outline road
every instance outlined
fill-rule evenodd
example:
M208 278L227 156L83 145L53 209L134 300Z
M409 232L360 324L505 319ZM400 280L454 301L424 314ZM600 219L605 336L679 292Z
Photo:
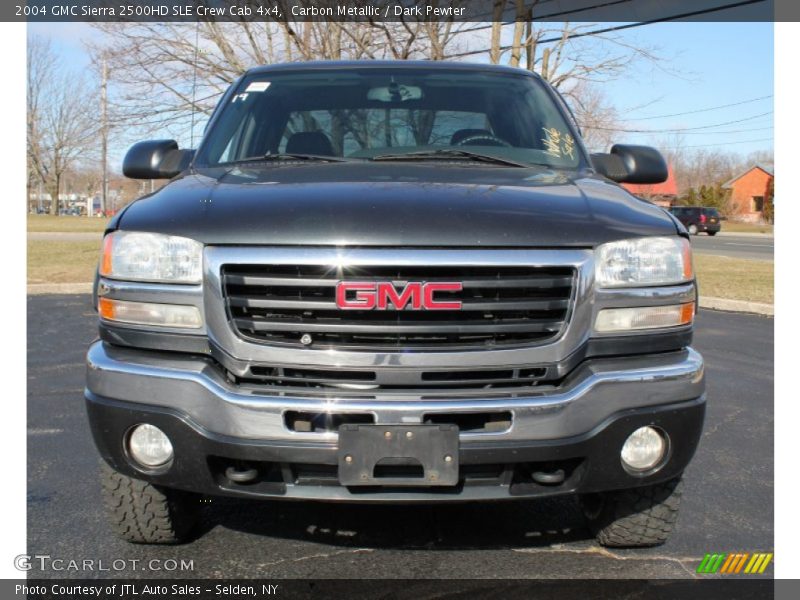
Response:
M746 236L731 234L711 236L700 234L691 238L694 253L719 255L736 258L774 261L774 236Z
M133 546L117 540L106 526L97 478L98 459L89 432L82 401L84 350L96 333L88 295L69 296L30 296L28 302L28 553L67 559L117 560L184 559L193 561L193 572L128 571L108 573L32 571L30 577L159 576L313 578L336 577L464 578L585 577L692 577L705 552L773 550L773 320L762 317L705 311L699 315L696 345L708 360L709 399L706 426L698 453L686 473L684 503L675 535L663 548L607 551L594 544L572 499L441 506L382 507L247 501L214 499L206 505L202 537L180 547Z

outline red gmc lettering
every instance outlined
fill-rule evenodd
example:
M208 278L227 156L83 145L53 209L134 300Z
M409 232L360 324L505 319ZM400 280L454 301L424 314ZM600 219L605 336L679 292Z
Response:
M403 291L399 294L393 284L386 282L381 282L377 284L377 308L383 310L388 309L390 302L398 310L404 310L411 299L411 305L413 310L421 310L423 305L422 298L422 283L418 282L411 282L407 284Z
M376 298L374 292L375 286L375 282L341 282L337 284L336 293L336 303L338 308L343 309L353 309L370 310L376 307ZM354 299L348 299L347 294L351 290L357 292Z
M415 282L409 282L400 291L390 282L339 282L336 287L336 303L338 308L346 310L393 310L460 310L462 306L461 300L436 300L434 296L437 292L455 292L463 290L463 284L459 282L435 282L431 283ZM355 295L347 293L355 291Z
M450 292L461 291L463 288L463 284L459 282L443 282L439 283L428 283L423 285L424 293L424 307L428 310L460 310L462 306L461 300L449 301L438 301L434 300L434 293L438 291L446 291Z

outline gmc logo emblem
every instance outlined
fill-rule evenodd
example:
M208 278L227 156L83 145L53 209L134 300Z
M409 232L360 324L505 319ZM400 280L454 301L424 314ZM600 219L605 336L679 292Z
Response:
M463 284L459 282L409 282L399 290L390 282L375 282L341 281L336 285L336 304L339 309L348 310L460 310L463 303L459 300L437 300L435 296L438 292L457 292L463 290Z

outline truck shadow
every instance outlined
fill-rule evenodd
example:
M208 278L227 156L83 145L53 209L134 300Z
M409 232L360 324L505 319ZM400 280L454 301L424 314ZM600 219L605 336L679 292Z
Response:
M486 503L423 505L363 505L331 503L255 501L216 497L205 499L203 517L198 536L220 528L269 537L322 543L336 546L383 549L486 549L548 546L570 542L593 540L576 500L568 497Z

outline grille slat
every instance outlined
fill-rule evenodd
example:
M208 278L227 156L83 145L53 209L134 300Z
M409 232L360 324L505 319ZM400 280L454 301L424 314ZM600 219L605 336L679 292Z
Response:
M565 299L545 298L547 299L516 299L491 301L473 300L464 300L462 304L462 311L526 310L546 310L567 309L569 300ZM338 310L335 301L306 300L298 296L284 297L256 298L237 296L233 296L228 299L231 307L260 308L286 308L289 301L292 309L333 310Z
M454 323L447 321L435 321L419 325L409 324L398 324L392 321L378 321L368 325L349 322L335 321L331 319L320 319L315 322L298 318L291 320L266 320L238 318L234 321L239 328L255 331L296 331L300 329L306 332L339 332L372 334L380 332L402 334L429 333L433 330L442 334L457 334L503 332L558 332L563 324L559 321L543 320L544 321L520 320L500 323L496 322L485 323L476 321L462 321Z
M229 264L222 267L223 291L231 323L241 336L262 343L299 346L301 337L308 333L313 348L350 348L371 350L479 348L543 343L556 337L563 329L569 317L573 298L575 271L573 267L398 265L335 267L327 265L273 265ZM389 302L388 310L342 310L336 306L336 286L340 281L363 282L391 282L400 292L407 283L460 282L464 288L457 292L440 292L439 300L461 301L461 310L420 310L398 309Z

